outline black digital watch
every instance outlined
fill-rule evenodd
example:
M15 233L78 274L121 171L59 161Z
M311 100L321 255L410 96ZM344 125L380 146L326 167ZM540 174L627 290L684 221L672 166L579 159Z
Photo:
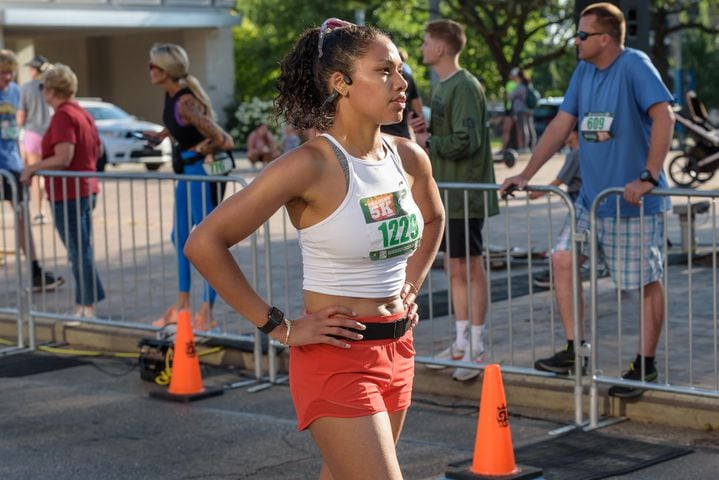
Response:
M640 173L639 179L644 182L648 182L651 183L654 187L658 186L658 181L654 178L649 170L646 169Z
M262 326L257 328L266 334L268 334L284 322L285 316L284 312L273 306L269 310L267 315L268 321Z

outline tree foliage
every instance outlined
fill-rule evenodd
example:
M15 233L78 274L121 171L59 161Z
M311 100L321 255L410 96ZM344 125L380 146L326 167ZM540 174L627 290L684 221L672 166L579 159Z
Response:
M460 62L482 81L490 98L498 99L512 67L518 66L528 71L543 95L561 95L576 64L572 35L575 27L573 0L440 0L440 16L461 22L466 28L468 43ZM255 97L269 99L274 96L280 61L304 29L317 26L327 17L337 17L357 22L356 12L363 12L365 22L387 31L399 47L406 49L409 55L408 61L420 90L427 101L429 92L429 70L422 64L420 49L425 24L429 19L429 0L333 0L238 0L236 9L243 15L243 24L235 29L236 89L238 102ZM715 0L651 0L653 39L651 56L667 82L671 83L669 69L674 66L667 44L672 35L683 34L688 43L684 49L684 65L701 65L698 76L701 90L716 89L718 75L712 72L719 68L716 59L719 5ZM713 98L710 91L702 97Z
M651 54L654 63L667 85L672 86L673 80L670 74L670 67L674 66L669 51L669 45L672 36L687 33L687 39L691 41L694 47L687 50L689 63L699 60L703 65L711 65L706 57L695 57L694 55L698 42L702 42L703 36L709 44L719 33L719 27L716 22L719 17L719 6L716 2L707 0L652 0L651 6L652 20L651 28L654 38ZM712 55L710 51L703 51L699 49L696 53ZM716 51L716 44L712 50ZM712 65L717 65L716 60ZM716 81L713 85L717 85Z
M563 57L574 50L571 44L571 33L573 21L573 7L571 3L548 0L500 0L446 0L451 17L464 24L471 36L471 43L477 48L484 48L491 56L494 64L486 66L494 69L500 78L502 84L508 80L510 71L514 66L530 70Z
M412 35L423 28L424 21L409 18L407 12L417 13L414 6L421 3L417 0L403 1L378 1L336 0L329 2L322 0L239 0L236 8L243 16L243 24L235 29L236 67L238 72L236 90L238 99L246 99L255 96L267 98L274 95L274 82L279 74L279 62L305 29L319 26L325 18L336 17L355 22L358 10L364 12L365 22L380 27L392 35L400 45L404 43L411 44L417 39L409 39Z
M684 62L683 67L695 75L697 95L709 108L719 108L719 39L714 35L709 35L695 30L685 34L682 44Z

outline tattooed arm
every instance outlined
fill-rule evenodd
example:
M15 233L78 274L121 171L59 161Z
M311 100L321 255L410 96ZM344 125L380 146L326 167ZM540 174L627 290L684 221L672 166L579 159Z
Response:
M194 150L204 155L210 154L219 151L232 149L233 145L233 141L230 135L223 130L214 120L207 115L203 106L193 95L183 95L179 102L179 113L182 120L196 127L203 135L206 139L195 146Z

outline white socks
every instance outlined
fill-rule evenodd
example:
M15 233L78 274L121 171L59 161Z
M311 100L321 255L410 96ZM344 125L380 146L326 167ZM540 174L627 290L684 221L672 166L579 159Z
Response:
M471 337L473 350L475 355L480 353L484 351L485 349L482 337L485 329L485 325L471 325Z
M469 320L456 320L456 338L455 343L456 347L460 350L466 350L468 347L468 337L467 333L469 326Z
M455 344L458 349L463 350L469 349L469 337L468 333L471 332L471 340L474 353L475 352L480 352L484 351L483 334L485 330L485 325L472 325L470 329L469 320L456 320L456 337Z

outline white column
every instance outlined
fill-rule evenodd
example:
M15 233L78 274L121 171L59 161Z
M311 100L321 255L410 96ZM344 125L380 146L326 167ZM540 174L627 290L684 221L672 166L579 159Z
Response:
M18 63L18 72L16 77L16 81L18 84L22 84L31 79L28 70L23 66L27 63L35 56L35 47L34 42L30 39L20 39L15 41L16 55Z
M184 46L190 59L190 73L198 78L209 95L220 124L223 125L226 120L224 107L234 102L235 68L232 33L230 29L202 29L198 30L189 30L184 33Z

